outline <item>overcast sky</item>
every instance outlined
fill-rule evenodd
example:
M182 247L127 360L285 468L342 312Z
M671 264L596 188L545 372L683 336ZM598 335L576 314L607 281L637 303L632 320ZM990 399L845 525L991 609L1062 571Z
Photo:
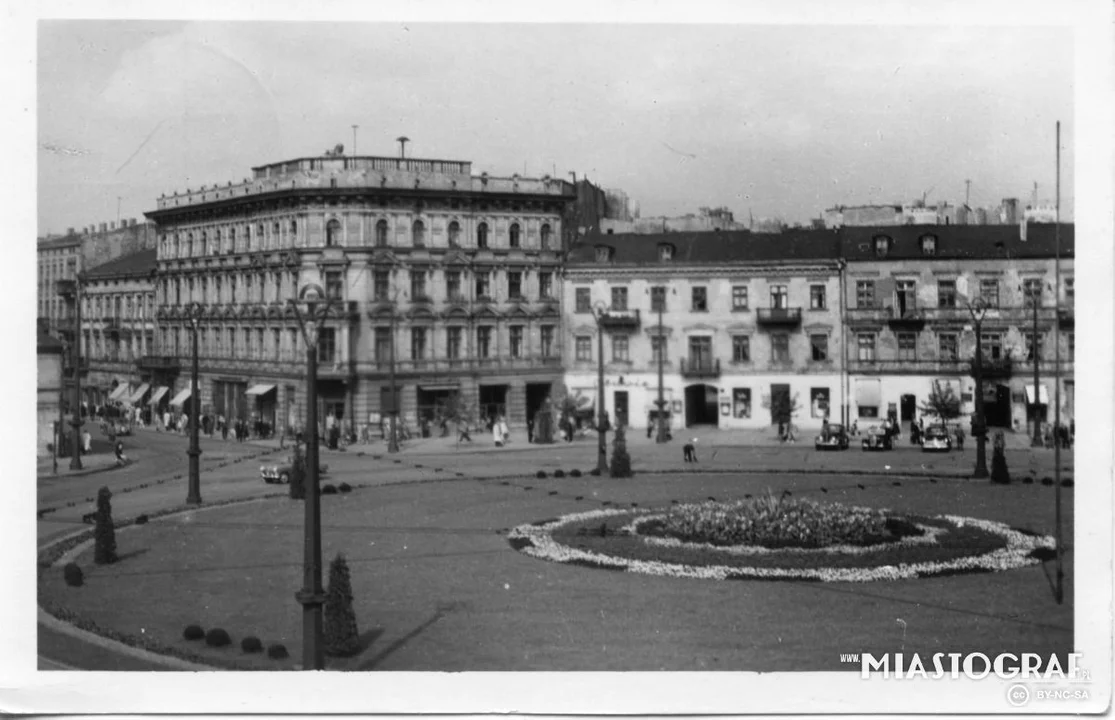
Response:
M753 215L801 222L830 206L920 199L961 201L970 178L972 206L993 206L1006 196L1028 203L1036 180L1041 201L1053 200L1055 121L1063 121L1063 216L1072 217L1073 50L1070 30L1038 27L472 24L42 21L38 35L39 233L116 219L118 200L122 217L142 217L161 193L246 178L251 166L319 153L341 142L351 151L353 123L358 125L359 154L396 155L396 136L409 136L408 156L472 160L475 172L584 175L598 184L626 191L646 215L695 213L698 207L727 205L741 220Z

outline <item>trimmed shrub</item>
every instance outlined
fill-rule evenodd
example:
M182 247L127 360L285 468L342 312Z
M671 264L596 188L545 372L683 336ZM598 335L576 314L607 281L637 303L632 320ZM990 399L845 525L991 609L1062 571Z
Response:
M135 520L135 524L140 525L146 524L149 522L149 518L146 514L142 514L137 516Z
M991 473L991 482L999 484L1010 484L1011 478L1007 466L1004 449L1004 442L1001 431L995 435Z
M241 648L244 653L258 653L263 651L263 645L259 638L252 636L244 638L241 642Z
M1032 477L1026 476L1022 481L1023 484L1033 484L1034 482L1034 478Z
M544 479L547 477L547 473L543 470L539 470L536 474L536 478L540 479Z
M564 478L565 474L563 470L559 469L554 471L553 476L555 478Z
M343 482L339 484L338 489L341 493L347 493L351 492L353 488L347 482Z
M72 587L79 587L83 585L84 580L82 570L76 563L70 562L64 566L63 573L66 584Z
M1070 478L1066 478L1061 483L1063 487L1073 487L1074 485L1074 481Z
M613 452L611 460L610 473L611 477L616 478L628 478L632 476L631 463L631 459L626 448L625 429L623 426L618 426L615 431L613 446Z
M592 476L597 477L601 475L599 468L594 468L588 472Z
M107 487L103 487L98 491L97 500L97 509L95 517L95 528L94 532L95 540L94 560L96 564L110 564L116 562L117 558L114 526L111 514L111 493Z
M270 659L277 660L286 659L289 655L287 650L284 645L275 643L269 646L267 650L267 654Z
M206 633L205 637L205 641L208 646L215 647L224 647L231 644L231 638L228 632L220 628L213 628Z
M330 655L339 656L349 656L358 652L360 648L359 634L353 605L350 572L343 554L338 553L330 565L330 573L324 608L324 628L325 652Z
M330 484L326 484L321 487L321 495L328 495L337 494L337 489L334 485Z
M573 477L580 477L582 476L582 472L578 469L574 469L570 471L570 476Z
M1049 486L1053 485L1053 480L1051 477L1047 476L1043 478L1042 477L1041 484L1045 486Z
M184 639L191 641L197 641L205 638L205 632L199 625L191 624L184 629L183 634Z

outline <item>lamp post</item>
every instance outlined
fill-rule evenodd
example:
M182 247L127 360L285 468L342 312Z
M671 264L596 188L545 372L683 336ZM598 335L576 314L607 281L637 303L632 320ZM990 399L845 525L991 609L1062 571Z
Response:
M603 321L608 307L602 302L595 305L595 312L593 316L596 321L598 342L598 418L597 422L598 436L598 455L597 470L602 475L608 471L606 441L606 429L607 417L605 409L604 366Z
M322 582L322 551L319 482L319 440L317 430L317 344L320 328L331 310L332 298L327 298L321 287L315 284L308 284L300 291L298 300L290 299L306 343L307 352L306 399L306 462L303 587L296 594L296 599L303 607L303 670L324 670L324 650L322 638L322 608L325 598Z
M1054 391L1054 423L1055 433L1060 429L1061 422L1060 411L1061 396L1060 339L1061 335L1060 254L1059 212L1060 208L1060 121L1056 122L1056 188L1055 233L1055 275L1054 298L1056 325L1054 370L1055 374ZM1062 605L1064 597L1063 573L1063 533L1061 479L1061 446L1055 434L1054 444L1055 478L1056 577L1055 598L1057 603Z
M1038 335L1038 313L1041 295L1041 285L1035 284L1025 293L1033 309L1032 343L1031 352L1033 367L1033 386L1034 390L1033 409L1033 436L1031 442L1031 447L1041 447L1043 443L1041 431L1041 424L1038 413L1041 398L1040 394L1039 377L1040 357Z
M657 399L655 403L657 407L657 414L656 418L657 424L656 443L666 443L668 436L668 429L665 419L665 407L667 403L664 397L664 369L665 349L666 345L664 332L663 317L666 301L666 286L660 286L660 297L657 303L658 324L657 329L658 346L657 361ZM653 305L655 288L651 287L650 291Z
M981 327L988 308L986 301L981 297L977 297L967 305L973 321L976 339L974 370L975 382L975 406L976 416L973 421L972 432L976 440L976 464L974 469L973 478L987 478L989 474L986 463L986 430L984 412L982 365Z
M58 293L65 301L68 309L72 311L73 323L73 335L70 346L71 365L73 378L73 391L71 405L73 436L72 441L70 470L81 470L83 466L80 455L82 419L81 415L80 364L80 345L81 323L80 294L80 273L72 280L62 280L57 283ZM64 431L59 427L59 440Z
M396 376L396 314L399 291L395 291L390 309L390 353L389 380L391 396L390 405L390 435L388 443L388 453L399 453L398 436L398 394Z
M187 307L187 314L190 324L192 335L191 376L190 405L191 410L189 419L190 435L188 454L189 458L187 504L198 504L202 502L200 491L200 456L201 452L199 444L200 409L198 329L203 310L202 305L194 300Z

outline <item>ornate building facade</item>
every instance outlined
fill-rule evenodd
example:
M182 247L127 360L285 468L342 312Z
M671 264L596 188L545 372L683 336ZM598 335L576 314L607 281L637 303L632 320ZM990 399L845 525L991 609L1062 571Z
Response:
M795 424L819 427L830 409L843 403L839 239L832 233L788 232L776 236L733 232L600 235L573 249L567 261L564 307L566 385L570 393L597 402L600 332L604 333L605 410L613 421L645 429L657 405L659 356L662 352L663 390L672 426L710 425L728 428L766 427L772 423L773 407L796 407Z
M848 336L851 418L866 422L891 416L903 423L918 419L935 380L950 386L961 399L961 414L969 418L975 411L974 394L975 319L968 306L980 297L988 307L980 325L985 414L989 427L1024 431L1032 421L1051 422L1057 352L1054 343L1060 343L1061 418L1073 418L1074 397L1074 225L1060 225L1060 283L1057 279L1055 224L1032 224L1022 234L1018 226L909 226L842 229L842 254L847 260L845 304ZM1038 372L1037 391L1034 382L1035 361Z
M82 354L89 370L82 388L83 399L90 405L98 406L110 401L132 406L145 406L150 400L165 401L167 379L140 372L138 363L152 353L155 343L155 303L153 277L156 266L156 250L150 249L126 255L85 271L81 288Z
M262 421L275 428L300 422L304 409L305 345L290 302L307 283L321 286L333 305L318 342L320 415L356 424L375 421L390 408L392 368L397 382L401 418L415 424L455 396L478 408L480 415L506 413L512 423L525 423L561 375L560 312L562 214L574 197L572 186L561 180L473 175L470 162L328 155L254 167L252 179L162 197L148 217L157 225L156 315L159 326L154 349L140 365L151 370L188 365L193 339L187 307L195 301L203 307L197 331L203 411ZM188 372L175 383L172 404L180 407L188 395Z

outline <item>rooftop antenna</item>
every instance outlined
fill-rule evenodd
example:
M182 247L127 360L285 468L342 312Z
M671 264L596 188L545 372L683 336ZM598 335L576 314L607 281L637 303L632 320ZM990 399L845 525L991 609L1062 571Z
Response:
M965 202L966 207L970 208L970 192L971 180L966 178L965 183L966 187Z
M932 186L932 187L924 192L921 199L921 206L926 208L926 203L928 194L934 190L936 186Z
M355 124L352 125L353 135L353 157L357 157L357 130L359 126Z
M411 140L405 136L401 136L396 139L400 144L400 158L405 159L405 144Z
M1032 208L1036 209L1038 206L1038 184L1035 180L1033 186L1033 191Z

